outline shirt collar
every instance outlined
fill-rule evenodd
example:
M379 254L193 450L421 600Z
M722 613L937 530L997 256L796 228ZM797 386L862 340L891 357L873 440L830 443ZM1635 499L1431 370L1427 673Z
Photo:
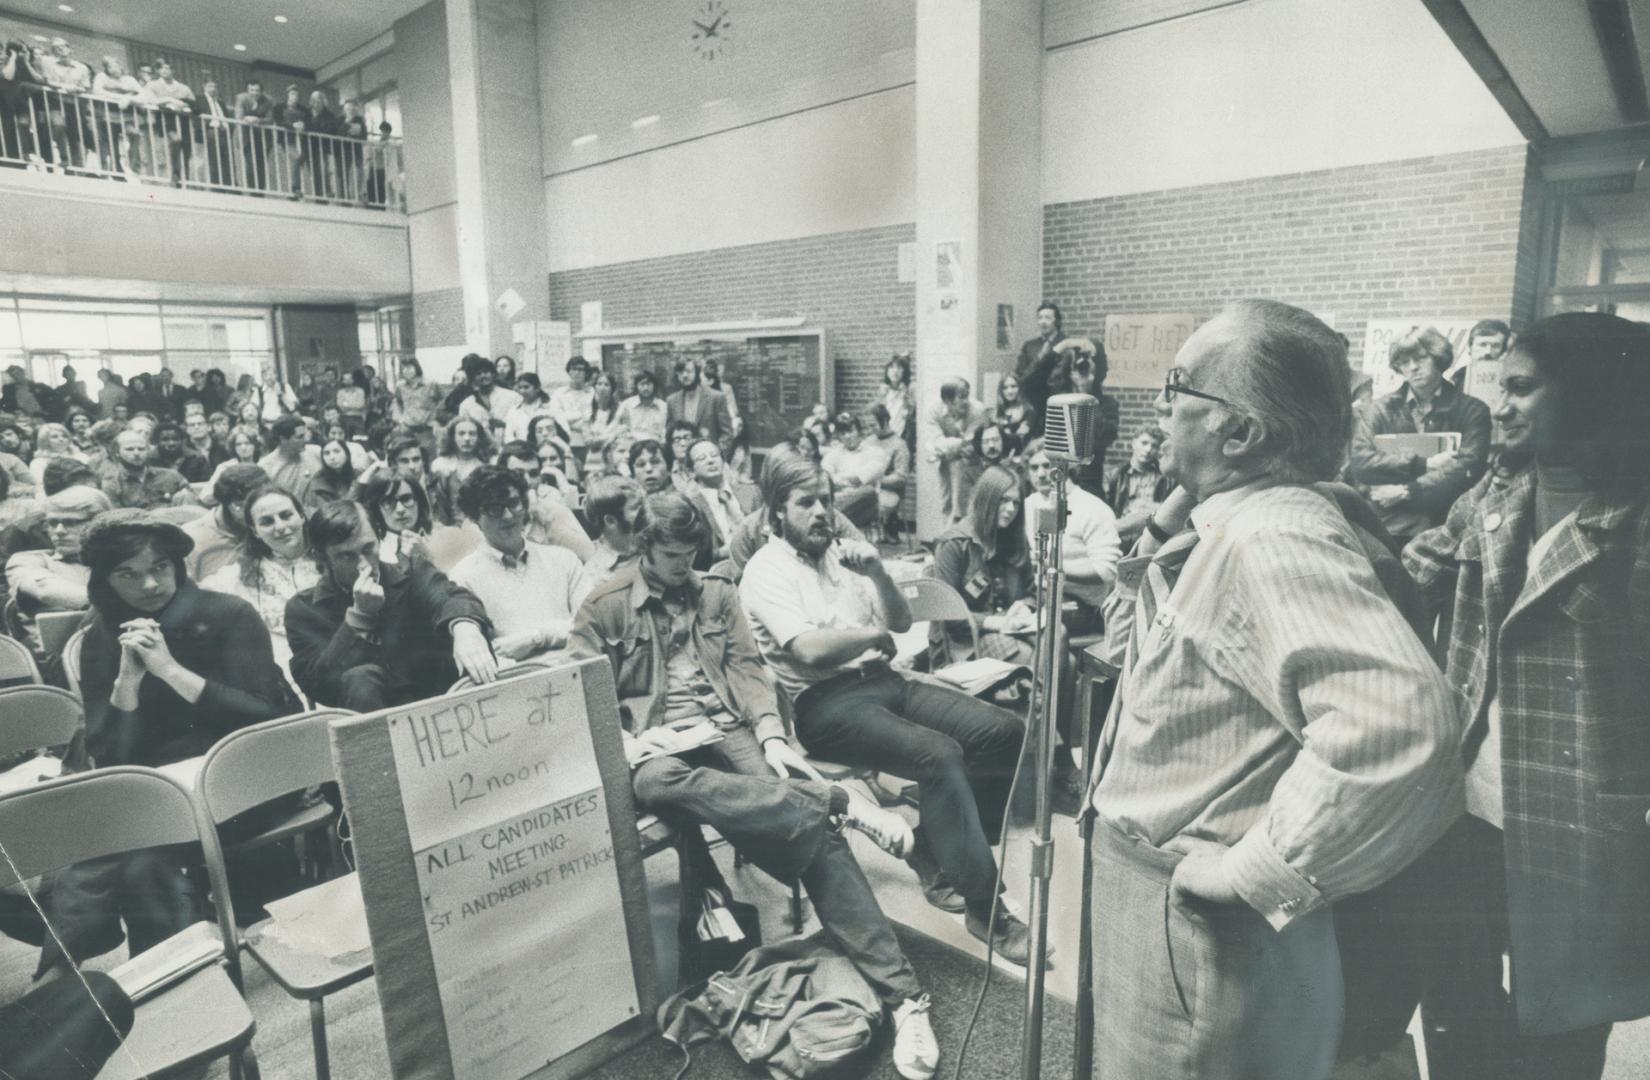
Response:
M481 549L490 560L509 569L526 565L529 559L533 545L529 542L525 543L519 556L508 555L490 544L484 542Z
M643 572L639 560L626 569L633 576L629 592L629 603L633 609L639 611L644 609L650 601L657 601L661 606L664 600L664 593L656 589ZM702 591L702 587L698 574L694 572L681 588L690 598L696 600Z
M1236 514L1244 502L1257 493L1275 485L1269 481L1262 479L1212 495L1197 504L1190 512L1190 518L1202 539L1213 539Z

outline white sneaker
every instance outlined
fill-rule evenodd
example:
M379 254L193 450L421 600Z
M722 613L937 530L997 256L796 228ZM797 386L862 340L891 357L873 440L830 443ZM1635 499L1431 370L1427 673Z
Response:
M927 994L904 1000L894 1011L895 1039L892 1053L894 1066L899 1075L906 1080L930 1080L936 1073L940 1055L929 1015L930 1000Z
M879 847L898 858L905 859L915 844L911 826L898 814L878 806L849 789L843 788L850 795L843 824L860 831L872 839Z

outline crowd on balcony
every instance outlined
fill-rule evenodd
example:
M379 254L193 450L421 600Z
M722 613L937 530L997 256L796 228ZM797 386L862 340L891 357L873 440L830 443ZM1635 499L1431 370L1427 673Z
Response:
M400 145L387 121L372 132L358 100L348 99L335 106L324 89L315 88L306 96L296 83L271 96L256 77L233 95L209 78L197 89L176 78L172 65L164 58L140 64L134 76L116 56L103 57L99 71L73 56L71 46L59 36L46 48L11 39L0 62L0 165L64 173L383 208L397 204L400 185Z

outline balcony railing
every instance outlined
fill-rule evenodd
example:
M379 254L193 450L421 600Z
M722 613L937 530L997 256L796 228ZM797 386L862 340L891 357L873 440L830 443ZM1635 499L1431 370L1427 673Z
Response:
M16 113L0 112L0 164L136 183L167 184L177 187L403 212L401 139L392 137L365 140L212 114L204 101L198 98L193 109L29 86Z

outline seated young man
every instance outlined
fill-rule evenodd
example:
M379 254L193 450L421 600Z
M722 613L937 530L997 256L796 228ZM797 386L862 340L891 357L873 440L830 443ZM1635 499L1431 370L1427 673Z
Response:
M315 703L369 712L445 693L461 674L481 683L495 680L498 667L488 640L492 628L483 605L470 591L457 586L425 560L415 560L408 569L379 560L379 541L364 509L350 500L325 503L311 515L306 526L308 546L323 570L319 583L296 594L286 603L285 624L292 651L291 672L302 691Z
M459 489L458 504L465 517L475 523L485 541L452 568L451 581L475 594L486 610L496 635L492 645L497 656L517 661L544 657L565 647L573 619L573 587L583 564L566 548L534 543L525 538L530 508L528 481L520 474L496 465L483 465L474 470Z
M792 698L797 736L812 756L917 779L921 817L911 861L929 902L945 911L966 913L966 929L1005 958L1024 965L1029 955L1026 926L995 900L997 870L990 844L1001 832L1009 788L1025 730L1015 715L958 691L913 679L888 666L897 649L891 632L905 632L913 622L907 602L870 543L839 540L832 525L834 509L830 477L817 464L793 457L766 474L765 490L773 533L745 566L739 593L758 643L782 689Z
M678 492L650 495L638 519L641 559L593 592L578 612L571 648L579 655L606 657L614 668L637 802L664 818L710 825L755 863L781 880L801 880L824 927L892 1011L895 1027L894 1061L900 1076L927 1080L937 1067L938 1050L927 1014L928 1002L840 829L855 827L898 856L908 851L912 833L903 820L840 787L826 784L787 743L775 697L729 581L691 569L711 528L702 507ZM682 727L708 721L716 727L720 740L677 753Z

